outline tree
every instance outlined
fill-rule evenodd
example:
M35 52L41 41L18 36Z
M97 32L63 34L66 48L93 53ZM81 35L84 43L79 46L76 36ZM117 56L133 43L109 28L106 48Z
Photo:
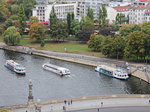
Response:
M131 26L127 25L129 26L124 26L119 29L120 33L122 36L126 36L130 34L132 32L137 31L141 31L141 28L138 26L137 25Z
M94 21L93 10L94 9L88 8L87 17L88 17L92 20Z
M19 19L19 29L21 34L23 34L23 32L26 26L26 18L24 10L22 3L19 8L19 15L18 13Z
M32 14L32 10L37 3L36 0L25 0L23 3L24 11L25 9L25 14L27 18L28 20Z
M6 29L11 26L13 26L13 20L11 19L7 19L5 26L4 24L5 29Z
M71 24L71 31L74 36L81 28L80 29L80 24L77 20L73 20Z
M3 35L4 42L8 45L18 45L20 41L20 37L21 37L19 32L18 32L14 26L10 26L12 27L7 28L7 31L6 29Z
M124 52L125 50L124 55L127 59L128 58L140 59L145 57L146 49L145 50L146 41L148 37L148 35L140 31L135 31L131 33L126 37L126 46Z
M150 22L145 22L142 26L142 28L141 28L143 32L150 35Z
M49 18L50 24L50 28L51 26L52 25L56 23L57 23L58 20L55 12L54 6L53 5L50 15L50 20Z
M73 33L71 31L71 24L73 19L71 13L68 13L67 16L67 24L68 30L68 34L69 34Z
M36 22L30 25L29 37L30 35L30 38L34 39L32 38L34 38L41 41L42 40L43 40L45 35L46 29L45 25L41 23Z
M51 33L51 37L56 41L58 41L62 39L63 41L64 39L68 34L67 31L67 24L61 21L57 21L57 23L53 25L53 26L50 31Z
M106 36L114 36L116 31L119 30L115 27L102 27L100 28L99 29L99 33L98 34Z
M127 24L129 21L129 16L126 17L125 14L119 13L116 15L116 24Z
M95 51L101 51L102 43L104 39L104 36L100 35L92 35L87 43L89 48L91 48Z
M103 27L107 25L107 19L106 21L107 15L107 11L105 5L102 5L102 6L99 11L99 17L98 22L99 20L99 25Z
M31 24L38 22L39 22L38 18L34 16L31 16L30 19Z
M0 12L0 22L5 22L6 18L7 18L5 14L2 12Z
M4 31L4 25L2 24L0 24L0 35L2 35Z
M79 31L76 35L77 38L79 38L79 40L84 41L88 41L90 38L91 34L95 33L94 32L94 28L92 27L83 27L85 28L81 28L83 29Z
M80 24L81 24L81 29L85 27L94 27L94 21L92 20L87 16L88 17L82 17Z
M113 48L114 47L113 44L114 46L113 41L114 39L112 37L108 36L107 38L106 36L102 43L102 46L101 50L102 54L103 54L108 57L112 57L113 51L112 47Z

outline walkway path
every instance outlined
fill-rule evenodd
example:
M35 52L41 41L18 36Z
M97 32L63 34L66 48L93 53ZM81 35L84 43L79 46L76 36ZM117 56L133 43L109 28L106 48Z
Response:
M15 108L10 110L10 112L26 112L26 109L29 112L36 112L37 109L41 110L41 112L63 112L63 105L67 112L68 111L73 111L77 110L92 109L99 108L116 107L138 106L150 106L149 99L150 101L150 95L118 95L120 96L114 95L110 95L106 96L97 96L93 97L93 99L86 97L82 97L82 98L77 100L75 99L72 100L72 104L67 102L69 101L70 103L71 99L66 99L67 103L65 104L63 100L61 101L58 100L46 102L40 103L35 103L32 105L25 107L27 108L23 108L15 109Z

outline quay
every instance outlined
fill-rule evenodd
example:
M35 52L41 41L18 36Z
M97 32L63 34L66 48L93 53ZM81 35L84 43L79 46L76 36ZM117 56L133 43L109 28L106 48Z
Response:
M150 99L150 95L105 95L101 96L92 96L76 98L69 99L71 98L60 100L53 100L45 102L32 102L26 105L7 106L1 107L0 108L1 109L8 109L9 111L10 112L65 112L74 111L74 112L78 110L91 109L95 109L99 108L99 109L103 108L118 107L140 107L144 106L145 107L149 107L150 105L149 101ZM72 104L67 102L70 102L72 99ZM65 110L63 110L63 107L65 107ZM64 100L65 101L66 99L66 104L65 104Z

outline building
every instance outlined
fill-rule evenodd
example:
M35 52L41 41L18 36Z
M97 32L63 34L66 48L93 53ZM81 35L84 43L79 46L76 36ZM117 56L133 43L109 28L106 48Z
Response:
M114 7L114 9L118 12L116 13L120 13L125 14L126 17L128 14L129 18L129 24L142 24L142 23L150 21L150 1L148 0L137 0L131 3L133 4L125 6Z
M52 9L53 5L54 6L55 12L57 16L58 19L65 21L67 20L67 14L70 13L74 13L75 15L75 19L76 17L76 12L77 4L75 3L72 3L68 4L52 4L44 5L46 4L36 5L34 9L32 10L33 14L32 16L36 16L39 20L41 22L48 22L49 20L50 13Z
M94 19L97 20L99 16L99 11L102 6L102 4L104 4L108 5L109 1L110 0L78 0L77 11L77 16L79 20L84 16L86 16L88 11L88 7L89 8L93 9Z

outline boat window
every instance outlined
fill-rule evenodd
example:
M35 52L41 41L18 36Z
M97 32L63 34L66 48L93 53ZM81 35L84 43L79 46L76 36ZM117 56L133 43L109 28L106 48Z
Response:
M59 70L58 69L47 65L44 66L50 68L51 68L55 70Z

